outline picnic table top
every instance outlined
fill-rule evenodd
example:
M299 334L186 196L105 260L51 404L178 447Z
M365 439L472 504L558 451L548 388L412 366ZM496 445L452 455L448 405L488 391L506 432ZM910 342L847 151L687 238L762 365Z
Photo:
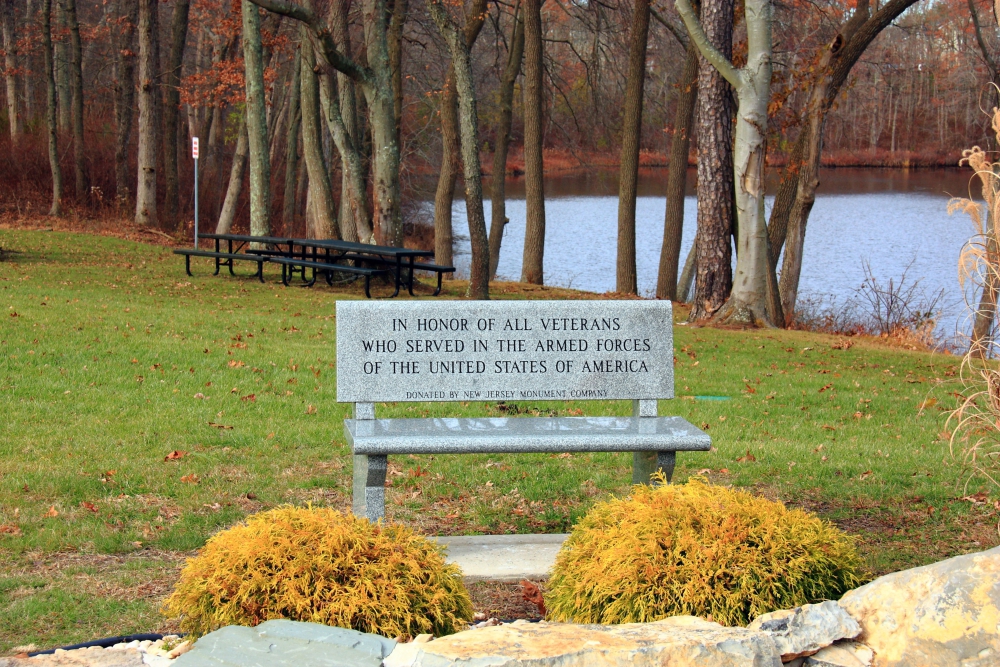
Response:
M288 237L254 236L250 235L199 233L199 238L243 242L271 244L289 244L349 251L359 253L398 257L433 257L434 251L387 246L383 246L331 239L304 239Z

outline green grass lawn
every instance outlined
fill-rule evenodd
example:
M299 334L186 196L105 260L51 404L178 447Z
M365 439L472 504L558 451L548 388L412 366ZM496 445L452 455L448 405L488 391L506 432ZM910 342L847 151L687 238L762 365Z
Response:
M165 627L157 608L184 558L214 533L249 513L284 503L350 506L351 461L341 428L351 406L335 402L335 300L363 297L359 287L299 289L281 287L272 268L266 285L249 278L212 277L208 261L194 262L196 278L185 276L182 259L161 247L83 234L0 230L0 246L13 251L0 266L0 646L0 654L25 643L42 647ZM997 518L992 501L976 505L960 498L989 488L965 485L943 434L948 410L956 404L958 357L903 350L868 341L781 330L740 331L675 326L676 400L660 402L661 414L679 414L713 435L715 452L679 454L675 482L699 474L811 509L857 535L871 576L997 545ZM631 461L628 454L432 456L391 458L388 516L435 534L567 531L597 499L628 492ZM542 414L629 414L626 402L532 403L503 406L481 403L379 404L379 416ZM501 285L496 298L600 298L566 290ZM695 400L697 396L726 396L726 401Z

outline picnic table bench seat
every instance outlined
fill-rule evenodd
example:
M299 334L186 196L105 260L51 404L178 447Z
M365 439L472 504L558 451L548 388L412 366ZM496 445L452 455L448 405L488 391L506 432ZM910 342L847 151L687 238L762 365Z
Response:
M190 249L175 249L173 253L185 256L185 269L188 276L192 276L190 261L190 257L206 257L216 259L214 275L218 275L221 266L227 266L231 274L235 275L233 261L249 261L257 263L257 270L254 275L263 283L263 263L269 261L269 257L259 254L235 253Z
M315 283L317 273L323 273L330 284L332 273L348 273L364 278L364 289L366 297L371 298L370 289L370 281L373 276L386 275L390 273L387 269L370 268L330 262L318 261L296 257L271 256L268 261L281 265L282 269L282 283L288 287L293 272L288 270L295 267L313 269L313 276L311 280L307 280L305 284L309 287Z

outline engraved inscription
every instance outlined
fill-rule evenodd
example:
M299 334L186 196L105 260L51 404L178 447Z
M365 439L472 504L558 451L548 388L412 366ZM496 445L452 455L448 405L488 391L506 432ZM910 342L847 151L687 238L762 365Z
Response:
M669 302L651 301L594 302L580 301L481 302L337 302L337 376L339 401L558 400L672 397L672 316Z

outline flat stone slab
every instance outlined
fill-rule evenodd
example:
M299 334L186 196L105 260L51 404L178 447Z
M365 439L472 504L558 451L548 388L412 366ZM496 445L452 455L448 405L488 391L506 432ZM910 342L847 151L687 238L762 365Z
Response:
M375 635L312 623L295 622L286 620L271 620L252 628L240 626L228 626L201 637L190 651L180 656L174 663L174 667L381 667L382 662L396 646L396 641Z
M370 301L338 301L336 305L337 401L343 402L673 399L672 311L670 301L483 301Z
M680 417L533 417L529 418L454 418L345 420L345 435L355 455L385 455L399 453L486 453L633 451L708 451L712 444L709 436Z
M526 535L452 536L431 538L446 548L448 562L458 564L467 580L519 581L523 579L536 580L547 578L555 562L556 556L568 534L532 534Z

